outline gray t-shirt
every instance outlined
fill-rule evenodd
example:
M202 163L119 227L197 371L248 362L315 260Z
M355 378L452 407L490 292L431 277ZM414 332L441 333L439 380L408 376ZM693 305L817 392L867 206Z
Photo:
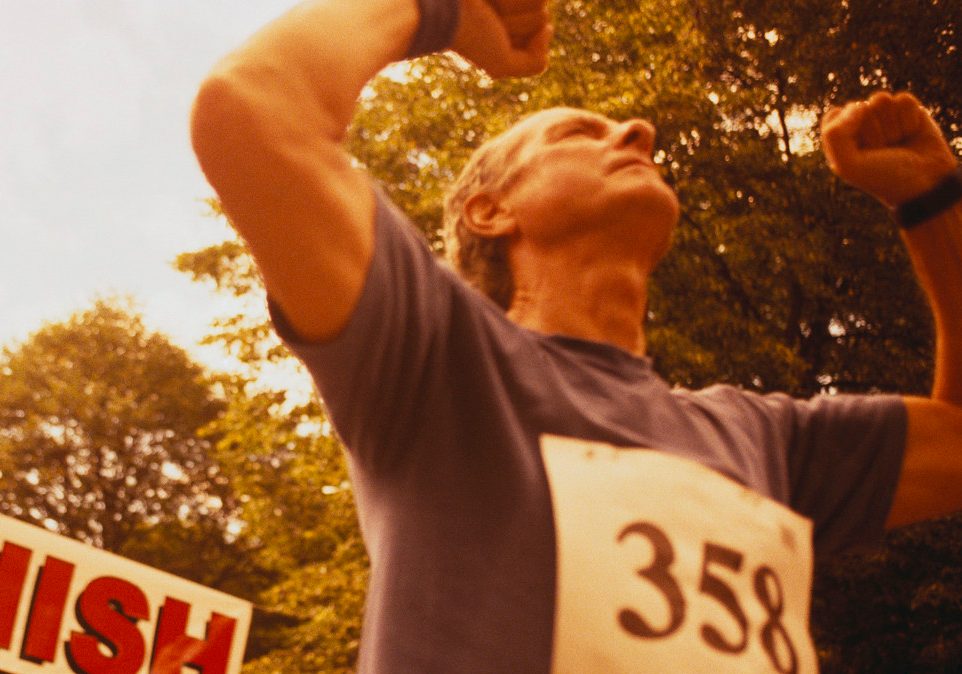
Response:
M438 261L403 216L378 190L374 255L360 300L347 326L332 342L321 344L298 343L276 307L271 308L279 332L311 371L336 430L348 448L361 525L373 565L360 656L360 672L478 673L544 674L550 669L556 564L552 507L538 440L544 433L629 447L649 447L697 461L813 519L818 554L879 538L899 474L905 435L905 408L896 396L833 396L801 401L780 394L760 395L723 385L696 392L669 387L653 370L650 362L609 345L525 330Z

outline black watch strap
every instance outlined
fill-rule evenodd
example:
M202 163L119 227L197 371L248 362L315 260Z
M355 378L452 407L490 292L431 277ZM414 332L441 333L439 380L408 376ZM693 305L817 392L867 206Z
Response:
M910 229L937 216L962 200L962 167L959 167L930 190L917 197L906 202L897 207L894 212L895 219L899 226L905 229Z

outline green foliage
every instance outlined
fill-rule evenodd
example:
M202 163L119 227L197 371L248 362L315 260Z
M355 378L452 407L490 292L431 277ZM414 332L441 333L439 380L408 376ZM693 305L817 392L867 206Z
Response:
M654 277L647 320L650 350L666 380L694 388L721 380L760 390L783 390L801 397L824 391L925 393L929 385L933 349L931 319L894 229L880 206L839 184L820 159L817 125L827 108L885 87L910 88L930 106L962 150L959 38L962 4L940 0L768 0L567 0L557 3L553 66L540 78L492 82L449 54L411 63L407 77L381 76L364 95L351 129L349 148L441 253L440 221L443 192L475 147L525 114L554 104L585 107L619 119L650 118L659 130L657 159L685 206L673 249ZM247 665L247 671L348 671L354 658L366 565L336 442L328 434L301 432L325 424L321 411L312 406L287 410L282 394L251 392L235 381L229 411L212 429L218 437L216 452L243 498L244 537L282 580L259 598L264 606L297 622L269 628L261 640L275 647ZM895 537L883 551L821 564L815 602L815 631L825 671L937 671L958 654L958 521L952 520ZM263 290L238 241L179 257L178 268L238 296L262 296ZM252 365L284 358L261 313L224 318L213 336ZM915 577L902 573L912 555L929 560ZM884 658L866 659L874 651L901 665L886 669ZM871 602L872 624L859 611Z
M224 518L232 505L226 479L209 457L209 441L197 438L197 430L218 416L223 406L201 368L163 336L146 331L140 318L114 303L101 301L63 323L47 324L18 346L4 349L0 357L0 506L2 512L117 552L140 526L180 519Z
M246 310L227 316L214 319L211 333L202 340L202 345L219 344L240 363L245 364L255 373L264 362L277 362L289 356L273 333L263 314L252 307L263 306L264 291L262 282L254 264L241 241L235 238L203 249L178 255L174 263L175 268L191 276L192 280L212 285L216 291L246 300ZM224 216L218 204L214 201L212 205L215 215Z
M259 672L294 671L348 671L356 660L368 562L357 524L352 493L341 447L331 434L318 404L290 405L283 392L255 391L242 377L227 383L231 403L225 414L207 428L206 432L218 438L213 451L240 496L243 527L239 540L252 551L257 568L271 573L276 582L256 597L262 615L286 618L281 620L255 620L248 654L255 657L244 671Z
M451 56L423 59L412 67L413 81L405 83L382 77L371 86L376 95L363 98L353 126L350 151L375 175L440 252L440 205L443 192L473 148L526 112L557 104L586 107L616 118L646 117L659 127L659 159L686 206L673 249L653 281L649 320L654 358L665 378L690 387L723 380L762 390L778 389L805 396L826 390L923 392L929 387L932 335L930 318L899 241L884 212L872 202L838 185L819 156L816 124L828 105L841 97L840 72L853 68L851 61L812 58L848 54L839 45L841 27L852 21L838 2L827 0L802 7L786 3L650 0L644 3L564 2L558 9L554 65L541 79L495 82L478 77ZM713 368L671 368L690 361L693 351ZM904 366L898 369L882 367L894 354Z
M255 600L260 592L277 580L277 575L258 563L255 552L243 539L239 539L224 530L223 523L213 518L202 518L195 521L171 520L141 525L118 551L122 556L168 572L209 587L249 600Z
M272 588L263 598L274 610L299 617L300 623L276 631L277 647L265 655L246 664L244 674L272 674L276 672L313 672L344 673L354 671L360 638L360 622L368 576L368 561L360 539L345 541L325 562L307 565L290 573L285 580Z
M222 376L218 381L229 404L222 414L201 432L213 441L212 453L238 496L240 532L232 546L244 553L249 566L224 579L248 584L239 594L256 601L244 672L352 672L357 658L368 565L341 446L333 435L318 403L291 404L286 393L255 384L271 365L292 358L273 333L263 309L265 293L255 268L238 240L229 240L218 246L178 256L174 265L197 281L211 284L219 290L248 300L256 309L216 319L207 343L219 343L246 367L245 375Z
M954 671L962 661L962 625L959 618L962 613L962 539L959 535L962 514L933 522L907 527L889 534L885 548L867 553L844 555L830 565L822 565L817 573L813 609L813 635L818 645L823 674L860 674L866 672L890 673L937 674Z
M284 393L269 391L250 393L246 389L235 391L227 413L207 428L207 432L220 436L213 451L230 476L243 504L244 536L263 546L261 555L271 568L287 571L328 559L339 545L355 536L356 526L349 483L341 447L327 429L322 412L316 403L295 406L287 405Z

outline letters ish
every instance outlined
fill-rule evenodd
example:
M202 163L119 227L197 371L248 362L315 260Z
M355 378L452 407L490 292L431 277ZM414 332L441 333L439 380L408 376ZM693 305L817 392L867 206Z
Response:
M6 538L0 550L0 672L64 671L79 674L180 674L184 667L203 674L232 674L239 666L249 621L249 604L221 594L230 601L224 613L215 609L219 593L172 576L71 541L64 555L29 547L20 537L14 542L0 532L0 540ZM114 559L105 566L96 563L102 554ZM124 573L124 565L130 565L132 573ZM85 550L77 556L77 545Z

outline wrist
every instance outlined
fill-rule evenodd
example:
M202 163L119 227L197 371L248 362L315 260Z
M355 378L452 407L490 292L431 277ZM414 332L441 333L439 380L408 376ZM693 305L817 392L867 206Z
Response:
M962 167L958 167L932 188L918 196L904 202L893 209L893 217L902 229L911 229L938 216L962 201Z
M419 24L406 55L408 59L429 54L444 50L452 44L460 21L460 0L417 0L419 12Z

